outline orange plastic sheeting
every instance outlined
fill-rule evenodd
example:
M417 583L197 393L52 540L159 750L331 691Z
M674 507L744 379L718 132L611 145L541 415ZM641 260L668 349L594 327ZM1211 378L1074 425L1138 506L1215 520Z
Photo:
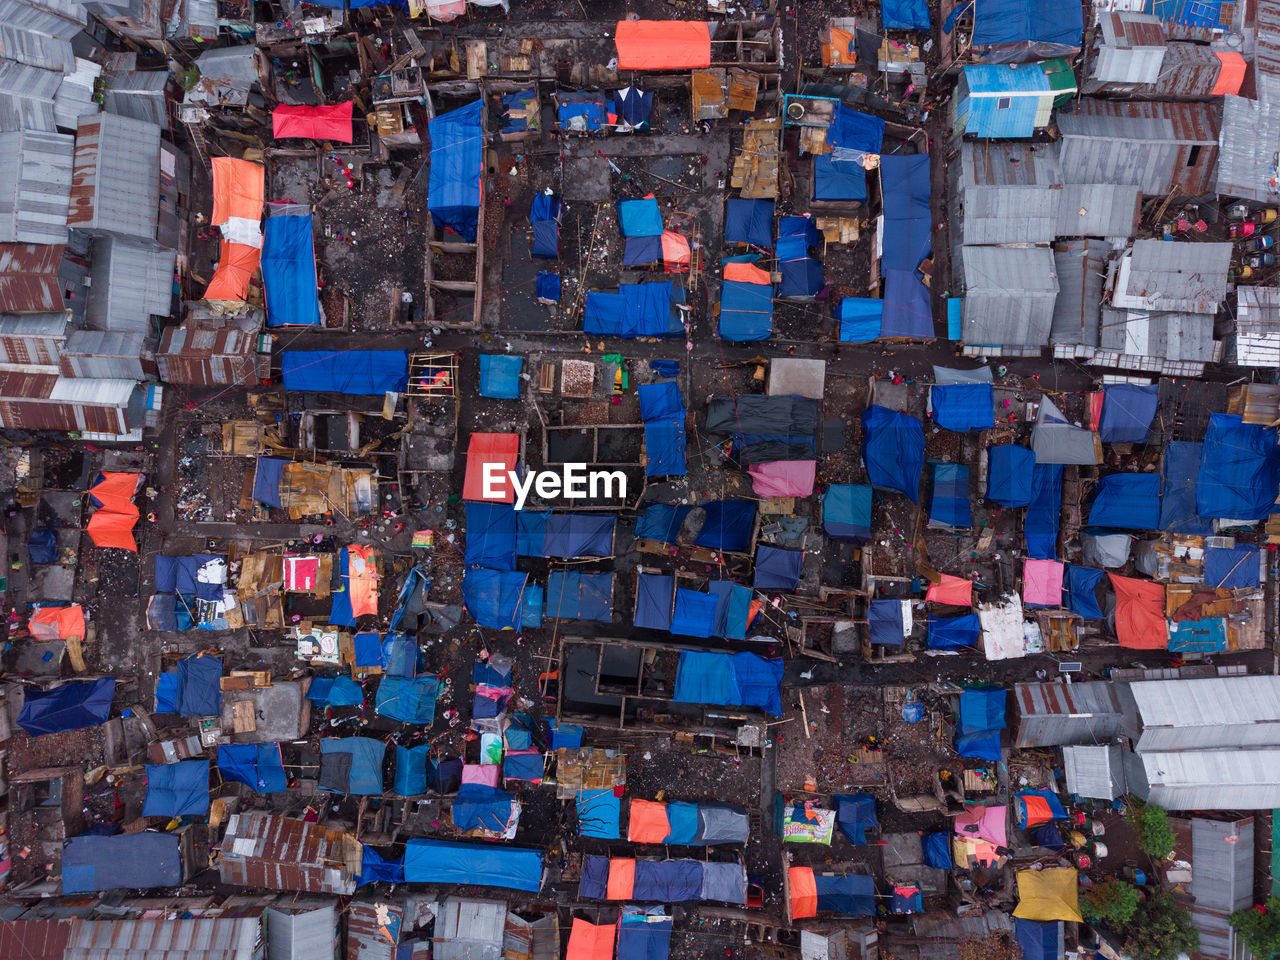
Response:
M353 616L376 615L378 611L378 576L375 562L376 548L368 545L352 545L348 548L348 586Z
M1246 64L1241 54L1228 51L1214 51L1221 63L1220 71L1214 87L1211 91L1211 95L1235 95L1239 93L1246 72Z
M574 917L565 960L612 960L616 931L616 924L593 924L583 919Z
M514 503L515 495L507 473L515 468L519 454L519 435L512 433L480 433L472 433L469 443L463 494L463 500ZM501 469L491 469L494 478L490 486L495 496L485 497L485 464L491 464Z
M696 69L709 67L711 62L711 41L710 24L699 21L663 21L626 20L618 22L615 36L620 70Z
M606 899L613 900L626 900L631 899L633 892L636 860L628 858L610 858L606 895Z
M1032 826L1053 821L1053 815L1047 799L1043 797L1034 795L1029 795L1018 798L1019 802L1023 804L1025 812L1025 819L1027 826Z
M665 272L685 272L691 263L691 253L689 239L680 234L672 231L664 231L661 237L661 251Z
M734 261L724 264L724 279L728 281L737 281L760 285L767 285L773 282L770 273L748 262Z
M856 55L853 48L854 33L832 27L828 32L830 38L822 43L822 57L824 66L841 65L850 65L856 62Z
M101 505L89 520L87 530L96 547L114 547L137 552L137 545L133 535L133 530L139 518L139 511L133 500L141 475L134 473L103 473L98 482L89 491L92 497Z
M972 583L969 579L942 574L940 583L931 583L926 594L926 600L943 604L959 606L972 606Z
M788 871L788 880L790 892L791 912L791 919L794 920L816 916L817 912L817 892L813 869L809 867L790 867Z
M327 106L277 105L272 114L273 138L307 138L351 143L353 139L352 119L353 103L349 101L342 104Z
M204 295L205 300L246 301L251 279L260 267L260 250L250 245L235 243L224 240L221 243L221 253L219 263Z
M85 622L82 608L79 604L66 607L46 607L39 610L31 618L28 625L33 636L40 640L68 639L73 637L83 639L85 635Z
M628 833L628 841L635 843L662 843L670 833L670 826L665 803L638 799L632 799L630 806Z
M1167 622L1164 615L1165 593L1163 585L1149 581L1109 574L1116 596L1115 625L1118 640L1121 646L1136 649L1167 650L1168 639Z
M261 219L265 194L264 187L264 167L257 163L229 158L213 158L211 162L213 175L213 213L211 221L214 225L219 225L234 217L257 221Z
M1090 428L1092 431L1097 432L1099 428L1102 410L1105 399L1105 391L1097 391L1089 394Z

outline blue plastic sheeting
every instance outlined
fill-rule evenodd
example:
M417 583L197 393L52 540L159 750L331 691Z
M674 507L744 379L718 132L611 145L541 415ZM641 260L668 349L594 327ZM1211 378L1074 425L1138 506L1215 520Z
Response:
M1020 445L1009 444L988 447L988 463L986 499L1008 507L1028 507L1033 501L1033 480L1036 458L1034 452Z
M820 292L825 285L825 280L822 264L811 256L797 259L780 261L779 268L782 277L776 291L779 298L810 298Z
M339 551L339 575L342 589L335 591L331 597L331 608L328 618L328 625L354 627L356 622L351 602L350 577L350 553L347 547L342 547Z
M1061 510L1063 466L1059 464L1045 464L1035 463L1032 476L1033 501L1027 508L1024 520L1024 533L1028 556L1034 559L1056 559L1056 549Z
M812 217L796 216L786 216L779 219L779 232L777 246L777 254L779 261L785 264L790 261L801 261L809 257L810 248L822 246L823 238Z
M644 424L647 477L674 476L684 476L687 472L686 449L685 416L681 415L649 421Z
M544 758L541 752L536 751L529 753L513 753L509 752L504 755L502 767L502 775L505 780L520 780L532 782L541 782L545 772L544 765Z
M902 155L886 154L881 157L880 170L883 198L884 227L882 265L885 271L897 269L914 271L928 255L931 248L932 226L929 202L931 192L928 154Z
M1167 22L1179 23L1186 26L1210 29L1220 29L1223 24L1221 17L1223 0L1147 0L1145 11Z
M556 195L540 192L532 198L529 219L531 224L540 222L560 220L562 211L562 203L560 197Z
M220 686L223 664L221 658L208 655L197 655L181 659L178 664L178 689L175 704L178 714L184 716L220 716L222 701Z
M1104 476L1098 482L1088 516L1088 525L1094 527L1145 530L1155 530L1159 523L1159 502L1160 476L1154 473L1121 473Z
M283 766L279 742L256 744L240 744L220 745L217 754L217 767L224 780L242 783L258 793L271 793L284 791L287 787L287 779Z
M606 106L602 97L590 94L569 94L575 99L559 98L557 106L557 115L561 126L566 130L583 131L599 131L608 120Z
M320 789L355 795L374 795L383 793L383 774L382 769L385 746L384 741L363 737L346 737L342 738L324 738L320 740L321 758Z
M1230 548L1207 548L1204 557L1204 577L1206 586L1213 588L1232 589L1246 589L1260 586L1260 552L1257 548L1241 545Z
M531 557L542 556L545 543L547 523L551 515L551 511L535 511L527 509L518 512L513 511L515 522L515 552L517 556Z
M673 544L677 542L679 532L686 516L695 508L688 506L677 506L655 503L647 506L637 521L634 535L638 539L646 539Z
M969 528L972 524L969 496L969 470L966 465L951 463L931 463L932 481L932 492L929 510L929 523L952 528Z
M844 297L840 302L838 313L840 323L839 340L843 343L860 343L873 341L879 337L881 333L884 300L873 298Z
M928 620L927 645L929 649L968 649L976 647L981 633L979 614L972 613L956 617L942 618L930 616Z
M142 811L142 817L206 816L210 808L209 787L209 760L190 759L168 764L146 764L147 790Z
M627 267L645 266L656 263L662 259L662 242L660 237L654 236L630 237L625 238L622 266Z
M752 199L730 198L727 203L724 233L725 244L739 243L752 245L767 249L773 249L773 237L774 201L763 199Z
M561 284L559 274L554 272L540 271L537 275L535 283L535 299L558 303L560 299Z
M935 336L929 290L924 285L915 269L890 268L885 270L885 297L880 336L884 338L899 338L926 339Z
M357 886L361 886L375 882L404 883L404 872L403 857L397 860L386 860L372 848L362 844L362 867Z
M828 129L826 140L831 147L857 150L878 155L881 151L886 123L883 119L853 110L842 102L837 102L834 109L833 117Z
M671 623L674 588L674 576L641 573L638 577L634 626L643 628L661 630L669 630Z
M176 672L162 673L158 675L155 690L155 713L176 713L176 701L178 685L178 678Z
M1098 431L1102 442L1122 442L1145 443L1157 409L1159 388L1155 385L1111 384L1106 387Z
M1005 710L1005 693L1004 689L966 688L961 692L956 748L960 756L985 759L997 762L1001 760L1000 732L1006 727Z
M364 632L353 635L353 644L354 662L357 667L381 667L385 665L383 659L381 638L377 632Z
M1059 948L1061 921L1040 922L1021 918L1015 918L1015 936L1023 960L1060 960L1061 954Z
M1223 652L1227 650L1227 640L1225 620L1218 618L1207 618L1197 621L1184 621L1171 624L1167 648L1172 653L1202 653Z
M283 508L279 490L285 467L289 461L281 458L259 456L257 460L253 490L253 500L272 507Z
M696 860L671 860L663 861L635 860L635 866L632 899L639 901L653 901L665 903L677 903L701 900L702 888L702 865Z
M614 92L610 101L610 107L620 123L624 123L637 128L647 129L654 95L652 91L646 92L634 87L629 87Z
M177 886L182 883L183 875L178 835L169 833L142 832L109 836L86 834L72 838L62 849L62 893L67 894L91 893L117 889L147 889Z
M519 399L521 391L520 375L523 365L523 357L518 355L492 354L482 354L479 359L480 371L479 391L481 396L498 399Z
M545 616L549 618L588 620L594 620L607 623L612 622L612 599L613 573L584 573L576 571L553 571L549 575L546 591Z
M885 30L927 30L931 24L926 0L889 0L881 3L881 19Z
M307 694L307 699L329 706L359 706L363 701L363 691L359 684L349 677L318 677L313 680Z
M952 870L954 865L951 854L950 832L945 831L925 833L922 839L923 861L925 866L937 869Z
M36 564L51 564L57 559L58 552L57 535L55 530L49 529L36 529L31 531L27 544L28 556L31 563Z
M889 912L895 914L906 914L923 912L924 908L922 890L917 886L909 885L896 885L891 888L889 907Z
M678 384L672 380L657 383L640 385L637 389L642 421L684 414L686 409Z
M1162 464L1162 483L1160 505L1160 530L1201 536L1211 534L1213 529L1212 521L1201 517L1196 513L1196 489L1202 455L1202 444L1198 442L1170 441L1165 448Z
M1264 518L1274 509L1280 478L1280 448L1277 444L1275 429L1244 423L1240 416L1213 413L1203 445L1201 466L1196 489L1197 512L1200 517L1256 520Z
M636 908L623 908L617 939L617 960L668 960L672 930L672 917L649 914Z
M875 877L859 874L827 875L814 870L818 912L834 913L846 916L872 916L876 913L875 898Z
M868 609L868 623L870 642L878 645L900 647L905 644L902 602L896 599L871 599Z
M584 557L608 558L613 556L614 530L617 518L616 514L582 513L553 513L547 520L543 556L570 559Z
M609 868L609 858L587 854L583 858L578 895L580 899L604 899L607 894L607 883Z
M813 197L814 201L839 202L861 202L867 200L866 171L859 162L852 160L834 160L831 154L813 156Z
M685 801L676 801L667 803L666 807L669 829L668 835L664 838L664 842L669 844L688 845L694 843L698 833L698 804Z
M388 676L411 678L416 676L420 665L421 655L417 642L402 632L394 632L386 635L381 644L381 662Z
M408 352L391 350L303 351L285 350L281 359L284 388L288 391L320 392L362 396L380 396L387 392L404 392L408 385Z
M548 718L547 724L550 741L550 749L555 750L562 748L569 749L580 749L585 733L585 728L578 725L568 724Z
M540 627L542 623L542 615L544 600L544 591L541 585L529 584L526 589L524 602L520 607L520 629L534 629Z
M222 599L224 584L200 580L200 570L207 564L222 567L225 575L225 559L222 555L206 554L196 554L188 556L176 557L156 555L155 560L155 593L193 595L203 600L214 601Z
M713 580L708 583L708 593L716 596L715 624L711 635L730 639L745 639L752 596L752 592L749 588L727 581Z
M615 840L620 839L620 801L612 789L578 790L576 804L580 835L598 839Z
M800 576L803 559L803 551L784 549L762 544L757 549L753 585L757 589L781 590L791 592L795 590Z
M463 784L452 801L451 812L454 827L461 831L480 829L500 832L505 831L511 816L513 795L491 786L480 784Z
M718 550L744 551L749 548L756 512L755 500L731 499L702 503L705 516L701 527L694 541L696 545Z
M1104 614L1098 602L1096 592L1105 575L1103 570L1071 564L1066 564L1063 584L1065 601L1069 610L1087 620L1104 620Z
M661 213L657 200L653 198L624 200L617 203L620 228L624 237L643 237L647 236L660 237L664 231Z
M918 502L920 479L924 464L924 437L922 425L917 418L874 404L863 411L862 420L864 435L863 457L871 486L897 491L906 494L913 503Z
M454 885L480 885L536 892L540 890L543 871L542 857L538 851L486 844L474 844L415 838L407 840L405 856L405 881L411 883L436 883Z
M428 120L428 129L431 146L427 205L437 229L452 229L467 243L475 242L483 172L484 132L482 121L482 100Z
M312 231L312 215L273 215L267 218L260 264L263 282L268 327L291 326L315 326L320 324L318 285Z
M713 634L718 601L716 596L679 587L675 594L675 603L670 630L674 634L708 639Z
M514 571L497 571L477 568L467 570L464 576L463 595L465 607L479 625L493 629L519 629L522 618L522 609L531 599L526 594L527 574Z
M466 538L464 560L465 566L507 571L514 570L517 545L516 527L517 523L517 513L511 505L476 502L467 502L466 507Z
M543 220L531 223L532 235L530 254L533 258L544 259L558 259L560 254L559 224L553 220Z
M455 793L460 786L463 768L463 762L461 758L449 758L447 759L429 759L428 764L428 785L430 789L443 794Z
M672 316L672 304L684 302L684 290L670 282L620 285L619 294L591 291L586 294L583 321L583 329L585 333L626 338L645 336L665 336L683 334L685 329L678 319Z
M510 111L515 110L523 111L538 101L537 92L534 88L504 95L501 99L506 111L503 118L503 128L505 132L524 132L528 130L528 124L525 116L513 116Z
M964 432L988 429L994 426L994 392L992 383L965 383L959 384L936 385L931 388L933 417L938 426L954 432Z
M773 328L773 306L774 288L772 284L759 284L733 280L726 280L722 282L719 324L719 336L724 339L737 342L761 341L770 338Z
M430 725L433 721L439 686L435 676L427 676L411 678L384 676L379 685L376 697L376 710L379 715L404 723Z
M1054 0L986 0L975 9L972 47L1006 44L1048 44L1078 48L1081 44L1083 25L1083 10Z
M754 654L746 653L733 654L683 650L680 654L676 680L675 702L757 707L774 716L781 715L780 687L783 673L782 660L766 660Z
M870 486L858 484L831 484L822 495L822 508L823 528L826 535L838 540L864 542L870 539L873 491Z
M1027 805L1024 801L1028 798L1038 798L1044 800L1047 805L1050 818L1055 820L1067 818L1067 814L1057 796L1053 791L1040 789L1021 790L1015 794L1015 809L1017 828L1025 830L1031 825L1027 813Z
M862 793L851 795L836 795L832 798L836 805L837 814L836 821L841 833L852 843L859 846L866 845L866 830L871 829L878 829L879 825L874 795Z

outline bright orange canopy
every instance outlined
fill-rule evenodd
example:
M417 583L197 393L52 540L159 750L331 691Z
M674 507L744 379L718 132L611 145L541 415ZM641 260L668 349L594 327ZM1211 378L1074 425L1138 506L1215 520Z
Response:
M90 490L91 497L100 505L88 522L87 531L97 547L114 547L137 552L137 545L133 535L133 529L139 518L139 510L133 500L141 474L108 472L102 474L99 480Z
M503 503L514 503L515 495L506 472L515 468L519 454L519 435L514 433L480 433L472 433L469 442L463 494L463 500ZM489 497L484 496L485 486L486 464L491 464L500 469L490 471L495 475L491 488L497 495Z
M606 893L606 899L613 900L630 900L633 894L636 862L633 858L610 858Z
M72 637L83 639L85 635L85 622L82 607L77 604L65 607L46 607L39 610L31 617L28 625L32 635L41 640L68 639Z
M348 546L348 568L347 585L350 592L350 600L353 616L376 615L378 611L378 573L376 565L377 548L369 545L353 545Z
M816 882L812 867L790 867L788 871L788 881L790 896L791 917L792 921L817 915L817 897Z
M205 300L246 301L251 279L260 267L260 250L250 245L235 243L223 240L221 244L221 254L218 266L204 295Z
M711 43L710 24L699 21L664 21L624 20L618 22L615 36L620 70L676 70L706 68L711 64Z
M1168 626L1164 615L1165 593L1163 584L1138 579L1109 574L1116 597L1115 621L1117 637L1121 646L1136 649L1168 649Z
M256 221L261 219L265 194L264 183L264 167L257 163L229 158L213 158L211 162L213 175L213 207L212 224L219 225L234 217Z
M739 261L732 261L724 265L724 279L728 281L737 281L760 285L769 285L772 281L771 274L751 263Z
M616 930L616 924L593 924L583 919L574 917L565 960L612 960Z
M1221 64L1219 73L1214 87L1211 91L1211 95L1238 94L1246 72L1246 64L1241 54L1229 51L1213 51Z
M972 606L972 583L969 579L942 574L940 583L931 583L926 594L926 600L943 604L959 606Z
M671 831L665 803L638 799L633 799L630 804L628 832L628 841L635 843L663 843Z

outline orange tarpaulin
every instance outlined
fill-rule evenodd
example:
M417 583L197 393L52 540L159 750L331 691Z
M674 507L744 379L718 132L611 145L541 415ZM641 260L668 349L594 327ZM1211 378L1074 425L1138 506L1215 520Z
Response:
M611 858L609 862L609 869L606 893L606 899L613 900L626 900L631 899L633 892L636 860L628 858Z
M856 62L856 55L854 49L854 33L832 27L826 31L827 36L822 39L822 58L824 66L843 65L847 66Z
M213 214L210 223L219 225L234 217L257 221L261 219L264 199L264 167L257 163L229 158L213 158L211 162L213 175Z
M1165 595L1164 585L1149 581L1109 574L1111 582L1116 594L1115 627L1120 646L1137 649L1167 649L1168 643L1167 622L1164 615Z
M102 474L89 492L98 508L89 521L87 530L96 547L115 547L136 552L137 546L133 534L133 529L139 518L139 509L132 501L142 475L134 473L121 473L111 472Z
M724 265L724 279L728 281L737 281L760 285L769 285L772 281L770 273L750 263L738 261L732 261Z
M927 591L926 600L943 604L959 606L972 606L972 583L969 579L942 574L940 583L931 583Z
M221 243L221 254L218 266L204 294L205 300L246 301L251 279L258 270L260 261L260 250L250 245L235 243L224 240Z
M788 880L790 892L791 918L793 920L816 916L817 912L817 892L813 869L809 867L791 867L788 871Z
M612 960L616 930L616 924L593 924L583 919L574 917L565 960Z
M618 70L676 70L706 68L711 64L711 43L710 24L699 21L663 21L626 20L618 22L615 37L618 53Z
M632 799L630 806L628 833L628 841L635 843L662 843L670 833L670 826L665 803L638 799Z
M1213 51L1221 63L1220 71L1214 87L1211 91L1211 95L1238 94L1245 76L1246 64L1241 54L1228 51Z
M279 105L272 111L273 138L307 138L351 143L353 139L352 119L354 103L350 102L331 106Z
M83 639L85 635L85 622L82 608L79 604L66 607L46 607L39 610L31 617L28 626L33 636L40 640L68 639L73 637Z
M375 562L376 556L376 548L368 545L352 545L347 548L348 552L348 585L353 616L376 615L378 611L378 575Z
M463 493L463 500L513 503L516 497L506 472L514 469L519 455L519 435L512 433L481 433L472 433L469 443ZM500 468L490 471L494 476L490 489L497 495L485 497L485 464L492 464Z
M1041 796L1030 794L1018 798L1018 802L1023 805L1025 814L1024 818L1028 827L1052 821L1054 817L1047 799Z
M691 262L691 255L689 239L680 234L672 231L664 231L661 237L661 247L664 272L687 272Z

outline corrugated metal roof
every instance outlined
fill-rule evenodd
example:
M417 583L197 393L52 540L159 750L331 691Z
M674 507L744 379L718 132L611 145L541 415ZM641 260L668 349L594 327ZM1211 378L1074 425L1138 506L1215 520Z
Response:
M1062 192L1061 187L1045 186L1001 186L975 187L965 190L962 225L963 239L966 244L1046 243L1053 241L1059 218L1059 209Z
M156 918L107 921L76 920L64 960L133 960L142 956L149 960L253 960L259 933L259 921L255 918L196 918L176 919L162 916Z
M1060 682L1015 684L1014 697L1019 716L1016 746L1021 747L1066 745L1074 743L1097 744L1116 736L1127 735L1135 729L1131 707L1126 714L1126 704L1130 703L1126 685L1107 682L1064 683Z
M1280 366L1280 288L1246 286L1237 286L1237 305L1235 330L1229 340L1228 362L1244 366Z
M169 316L172 311L172 291L176 252L147 241L102 237L95 241L92 260L91 275L93 279L89 292L86 319L96 329L118 331L124 330L147 332L152 328L151 316Z
M267 960L333 960L338 932L338 923L334 900L323 904L290 904L288 909L269 907L263 917L268 948Z
M347 929L346 960L396 960L396 945L390 942L382 931L383 925L379 918L379 908L388 909L396 913L402 913L402 908L398 904L376 903L365 900L353 900L347 906Z
M54 97L62 81L62 72L23 64L10 59L0 59L0 133L26 129L40 131L53 131L55 127Z
M1137 84L1152 83L1159 77L1165 54L1166 37L1161 21L1154 16L1128 12L1103 13L1098 20L1102 35L1091 74L1092 79L1105 83Z
M1254 824L1252 818L1231 822L1194 818L1190 823L1191 840L1190 857L1192 872L1190 890L1194 903L1190 911L1192 922L1201 934L1198 955L1203 960L1230 960L1234 954L1234 931L1228 919L1233 912L1250 906L1253 902L1254 866Z
M1055 236L1060 238L1071 237L1127 238L1134 234L1140 216L1141 192L1137 186L1108 184L1066 184L1062 190Z
M995 353L1003 346L1042 346L1048 343L1058 286L1052 253L1048 247L1015 248L1007 247L965 246L962 250L966 287L963 311L963 337L966 345L989 348Z
M1247 676L1135 682L1130 685L1142 724L1142 733L1135 747L1138 752L1158 750L1188 750L1221 747L1280 746L1280 675Z
M1247 750L1214 750L1144 753L1139 756L1149 785L1148 802L1159 804L1169 810L1248 810L1273 809L1280 805L1280 750L1270 748Z
M507 903L449 897L441 904L435 939L434 960L501 960L507 909Z
M1104 745L1069 745L1062 748L1065 777L1068 790L1072 795L1095 799L1110 800L1126 792L1119 744L1113 743Z
M1144 358L1162 362L1207 364L1215 361L1217 345L1213 338L1214 319L1211 314L1137 310L1122 310L1104 305L1101 311L1098 341L1100 350L1114 352L1122 356L1109 364L1129 369L1159 369L1138 361Z
M1037 63L1023 64L988 64L970 65L963 68L964 78L971 94L984 95L1037 94L1051 91L1048 77Z
M33 131L0 133L0 242L41 243L65 243L67 239L67 203L70 190L74 140L71 135Z
M75 69L64 77L55 96L55 119L58 127L73 130L77 129L79 117L97 112L97 106L92 99L96 79L101 75L102 67L90 60L75 58Z
M63 374L70 377L141 380L146 376L141 357L144 348L145 334L141 332L113 332L90 330L80 330L71 333L61 351L60 368Z
M1255 49L1254 64L1260 80L1263 76L1280 78L1280 0L1257 0L1256 13L1257 32Z
M1106 273L1106 262L1112 251L1110 243L1094 239L1086 239L1058 244L1054 249L1054 259L1060 287L1055 303L1050 338L1053 343L1097 345L1101 313L1101 302Z
M64 71L72 67L74 59L70 40L83 29L82 23L75 23L53 13L37 9L24 3L9 0L0 5L0 56L41 68Z
M1029 185L1048 186L1062 183L1062 176L1058 158L1058 144L1029 144L967 141L962 144L960 166L960 185L962 192L973 186Z
M1224 97L1220 155L1215 188L1221 194L1271 203L1280 197L1280 190L1273 181L1275 174L1275 145L1280 139L1280 77L1258 74L1256 78L1258 98L1253 100L1231 95Z
M24 960L63 960L65 949L71 935L73 920L19 920L0 922L0 957L17 958Z
M355 891L355 881L345 873L343 841L347 834L320 824L253 811L231 817L222 845L219 865L222 882L278 890L298 890L310 892L349 895Z
M168 108L165 97L165 89L171 75L168 71L139 71L135 70L113 75L103 102L104 109L114 114L154 124L163 129L169 126Z
M201 75L195 86L185 95L184 102L237 106L245 106L251 86L260 82L254 55L256 49L251 45L245 44L208 50L200 55L197 62Z
M102 232L143 239L154 239L159 205L159 156L161 129L156 124L108 113L100 113L82 120L77 131L68 223L89 233Z
M137 385L137 381L124 379L99 379L59 377L48 393L49 400L82 404L121 407L127 404Z
M1168 45L1163 65L1158 78L1149 88L1151 96L1176 98L1207 97L1212 94L1222 69L1222 62L1212 48L1200 44L1183 42L1172 42Z
M0 247L0 312L12 314L46 314L63 310L63 298L58 276L64 249L63 245L23 244L2 243Z
M1137 240L1113 267L1115 277L1111 302L1116 308L1146 311L1173 311L1214 314L1227 294L1229 269L1233 248L1231 243L1184 243L1147 239Z

